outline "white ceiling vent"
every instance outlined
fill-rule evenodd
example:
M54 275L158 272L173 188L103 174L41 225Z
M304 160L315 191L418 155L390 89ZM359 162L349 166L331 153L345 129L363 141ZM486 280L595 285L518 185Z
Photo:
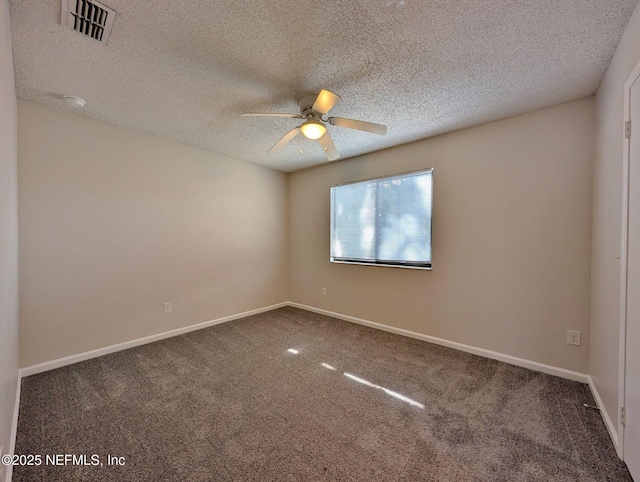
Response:
M84 35L104 43L108 40L116 13L115 11L93 0L62 0L61 24L75 30Z

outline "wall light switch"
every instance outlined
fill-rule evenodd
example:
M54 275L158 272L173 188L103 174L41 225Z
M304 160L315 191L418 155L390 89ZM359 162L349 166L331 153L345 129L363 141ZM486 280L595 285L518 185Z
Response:
M172 303L170 302L165 302L164 304L163 313L166 314L171 313L172 311Z
M327 296L327 290L324 286L322 289L322 296Z

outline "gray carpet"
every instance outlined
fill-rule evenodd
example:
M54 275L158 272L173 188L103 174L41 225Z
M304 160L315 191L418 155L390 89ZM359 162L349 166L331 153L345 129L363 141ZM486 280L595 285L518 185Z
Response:
M284 308L39 374L23 380L16 453L43 455L43 466L14 468L14 481L200 481L251 480L316 481L321 480L502 481L631 481L625 466L617 457L598 412L583 408L582 403L595 404L586 385L293 308ZM66 454L98 456L103 466L45 465L45 454ZM107 455L125 457L125 466L107 466Z

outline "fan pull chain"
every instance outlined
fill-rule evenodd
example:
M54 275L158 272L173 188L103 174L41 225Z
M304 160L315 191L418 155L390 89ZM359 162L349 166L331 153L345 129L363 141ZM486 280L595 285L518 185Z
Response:
M299 152L301 156L303 154L302 143L302 134L300 131L299 136Z

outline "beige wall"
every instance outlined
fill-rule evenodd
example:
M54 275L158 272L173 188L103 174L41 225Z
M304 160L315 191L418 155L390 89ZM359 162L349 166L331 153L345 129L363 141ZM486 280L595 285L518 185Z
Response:
M587 374L589 355L592 139L594 134L594 98L588 98L493 123L292 174L289 185L290 215L290 297L292 301ZM335 264L329 263L329 189L332 184L434 166L433 271ZM583 338L581 347L566 345L566 329L580 330ZM328 289L328 297L321 297L321 287Z
M10 435L14 411L18 373L18 236L17 213L17 132L16 103L10 30L9 7L7 1L0 2L0 445L5 453L10 450Z
M608 414L617 427L618 397L619 317L620 287L620 274L619 261L621 241L621 222L623 139L623 110L624 84L633 69L640 59L640 6L635 11L620 42L596 96L597 133L594 160L593 197L592 286L592 333L590 373Z
M20 355L22 367L286 301L288 268L287 178L285 174L34 103L18 101L20 261ZM173 302L173 313L163 314L164 301Z

